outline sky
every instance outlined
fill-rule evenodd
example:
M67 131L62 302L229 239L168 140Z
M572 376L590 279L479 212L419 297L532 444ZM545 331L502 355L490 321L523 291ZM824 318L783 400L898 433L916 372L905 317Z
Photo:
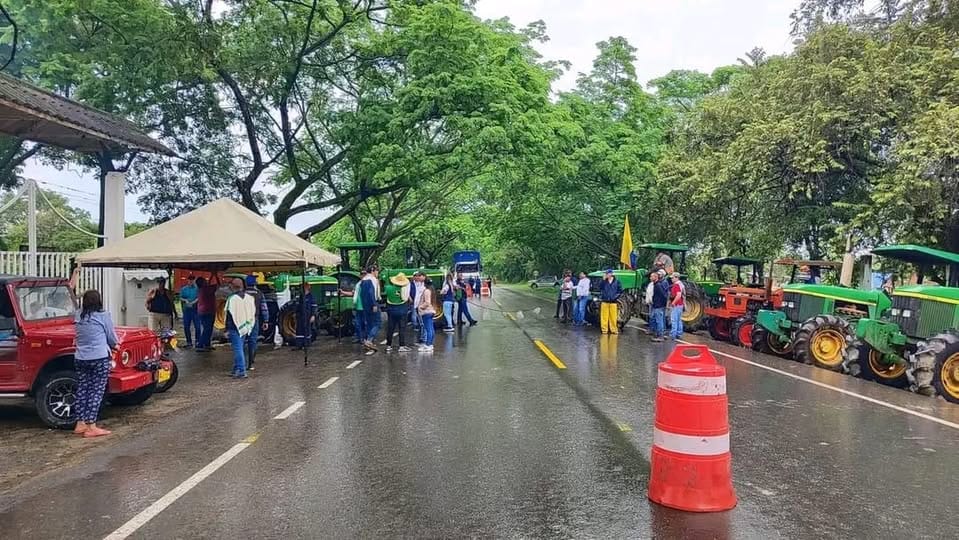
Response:
M546 59L570 61L571 69L555 84L554 91L568 90L573 87L578 73L589 71L596 52L595 44L612 36L624 36L637 50L636 69L640 81L645 83L674 69L693 69L708 72L719 66L733 63L757 45L770 54L789 52L793 46L789 33L789 15L799 0L478 0L475 9L477 15L485 19L509 18L515 26L522 27L533 21L544 20L550 40L537 46ZM82 173L78 168L60 171L31 161L25 168L23 176L39 180L43 188L61 192L75 206L88 211L98 220L98 185L95 175ZM149 220L137 207L135 194L128 194L126 201L126 222ZM299 216L288 227L296 233L309 224L310 216Z

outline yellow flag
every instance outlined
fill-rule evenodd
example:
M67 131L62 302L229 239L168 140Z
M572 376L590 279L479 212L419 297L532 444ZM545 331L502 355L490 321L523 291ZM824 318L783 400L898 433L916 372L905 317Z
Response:
M628 268L632 269L632 259L631 255L633 250L633 246L628 218L626 215L621 249L620 262Z

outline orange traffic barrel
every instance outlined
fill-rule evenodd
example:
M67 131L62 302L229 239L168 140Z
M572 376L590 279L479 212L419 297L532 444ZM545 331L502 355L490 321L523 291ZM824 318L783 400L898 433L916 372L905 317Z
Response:
M710 512L727 510L736 506L737 500L732 484L729 439L728 404L726 393L725 369L718 364L706 346L698 345L679 345L659 367L655 409L655 419L648 498L654 502L671 508L694 512Z

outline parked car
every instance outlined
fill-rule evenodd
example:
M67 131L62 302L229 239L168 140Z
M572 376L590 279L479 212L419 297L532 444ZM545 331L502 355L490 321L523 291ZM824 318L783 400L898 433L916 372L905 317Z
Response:
M66 279L13 276L0 276L0 398L29 398L33 400L39 417L50 427L65 429L75 425L74 403L77 380L74 366L76 301ZM112 360L106 398L113 404L134 405L144 402L157 390L158 382L167 389L174 370L171 361L162 359L163 351L159 337L146 328L117 327L118 349Z
M559 279L554 274L549 276L541 276L528 282L529 286L534 289L540 287L558 287L560 283Z

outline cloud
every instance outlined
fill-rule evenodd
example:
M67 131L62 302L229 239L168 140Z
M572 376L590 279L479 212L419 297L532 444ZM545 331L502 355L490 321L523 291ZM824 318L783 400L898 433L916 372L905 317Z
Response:
M719 66L731 64L754 47L761 47L771 54L789 52L793 46L789 35L790 15L797 2L780 0L602 0L478 0L475 11L483 19L509 18L518 28L538 19L545 22L550 40L538 48L547 59L571 61L573 67L556 85L557 91L574 87L577 73L589 71L596 52L595 44L612 36L625 36L637 50L636 68L640 81L645 83L674 69L695 69L708 72Z

